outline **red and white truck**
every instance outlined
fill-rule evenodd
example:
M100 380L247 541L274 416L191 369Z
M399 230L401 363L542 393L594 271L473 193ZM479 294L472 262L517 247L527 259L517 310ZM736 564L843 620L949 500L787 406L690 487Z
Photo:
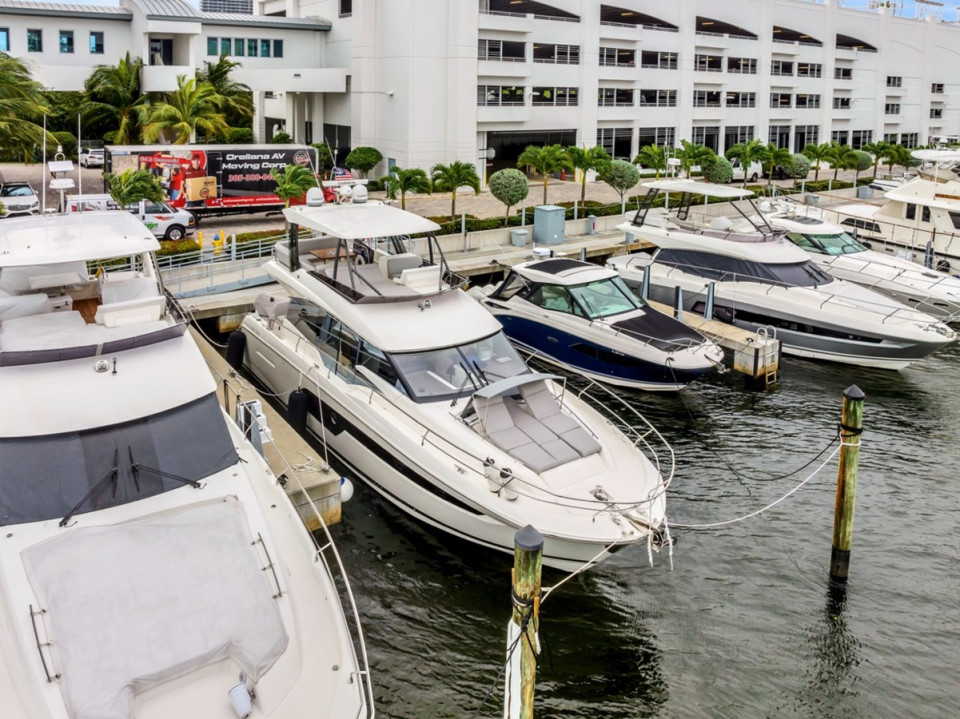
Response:
M290 165L303 165L317 171L317 152L315 148L301 145L267 144L263 145L150 145L106 146L104 171L118 174L127 169L147 170L159 177L167 193L167 202L171 207L188 210L198 218L221 215L278 211L284 207L284 201L274 194L276 184L271 175L272 170ZM290 204L300 204L294 199Z

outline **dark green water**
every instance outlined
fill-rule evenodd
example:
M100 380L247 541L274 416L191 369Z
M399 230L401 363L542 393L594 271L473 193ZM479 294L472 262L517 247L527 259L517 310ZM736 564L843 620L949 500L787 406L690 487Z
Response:
M771 482L761 478L798 468L827 444L836 431L843 389L855 383L867 394L850 574L845 590L830 590L828 578L837 460L788 500L751 520L708 531L675 530L674 571L664 551L649 568L644 549L631 550L563 586L542 605L542 638L546 647L536 689L537 717L960 717L960 476L960 350L956 346L903 372L891 373L785 359L779 388L768 394L745 391L741 378L727 374L690 388L682 396L630 396L675 447L679 468L667 505L672 524L707 523L745 515L779 498L809 473ZM496 678L504 656L511 560L421 526L360 485L334 532L356 595L366 634L379 717L399 718L502 717L502 685ZM564 575L548 571L543 584L552 585ZM737 479L727 462L748 478Z

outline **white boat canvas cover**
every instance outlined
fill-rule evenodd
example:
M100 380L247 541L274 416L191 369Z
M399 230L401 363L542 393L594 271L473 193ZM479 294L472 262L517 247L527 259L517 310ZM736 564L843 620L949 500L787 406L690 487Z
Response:
M347 240L396 236L435 232L441 228L435 222L410 212L375 202L366 203L312 206L299 206L288 208L283 211L285 217L289 222L318 231L324 234Z
M77 528L23 551L22 558L51 632L55 667L62 676L59 683L71 719L132 719L135 694L227 657L256 682L285 650L288 639L267 579L272 573L262 571L242 505L233 497L111 526Z

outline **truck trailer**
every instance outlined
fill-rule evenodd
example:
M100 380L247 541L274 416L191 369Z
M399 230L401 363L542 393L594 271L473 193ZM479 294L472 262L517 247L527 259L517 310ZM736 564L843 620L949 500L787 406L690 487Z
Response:
M172 145L106 146L104 171L118 174L128 169L146 170L159 177L167 195L167 202L171 207L189 210L198 220L202 217L275 211L281 210L285 203L274 192L276 184L271 175L274 169L295 165L307 166L316 174L318 153L314 147L288 144L268 144L264 145ZM295 199L290 204L300 204Z

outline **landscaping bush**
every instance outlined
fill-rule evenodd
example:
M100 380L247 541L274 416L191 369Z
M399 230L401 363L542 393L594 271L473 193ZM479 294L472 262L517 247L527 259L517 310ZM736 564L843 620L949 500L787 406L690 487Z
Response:
M160 249L156 252L157 256L162 256L182 254L190 252L196 252L200 250L199 242L195 240L185 239L176 241L167 241L165 240L160 242Z
M717 184L724 184L730 182L733 177L733 171L732 164L724 157L718 156L710 165L706 170L704 177L709 182Z
M52 133L56 138L58 143L62 148L63 153L68 157L75 155L75 153L77 146L77 139L73 134L67 131L60 131Z
M284 132L277 132L269 142L276 144L288 144L292 142L292 137L288 133Z
M228 131L226 141L230 144L248 144L253 143L253 132L252 128L242 127L231 127Z
M811 161L805 156L801 154L794 154L792 157L793 170L792 177L801 180L807 177L811 169L812 165Z

